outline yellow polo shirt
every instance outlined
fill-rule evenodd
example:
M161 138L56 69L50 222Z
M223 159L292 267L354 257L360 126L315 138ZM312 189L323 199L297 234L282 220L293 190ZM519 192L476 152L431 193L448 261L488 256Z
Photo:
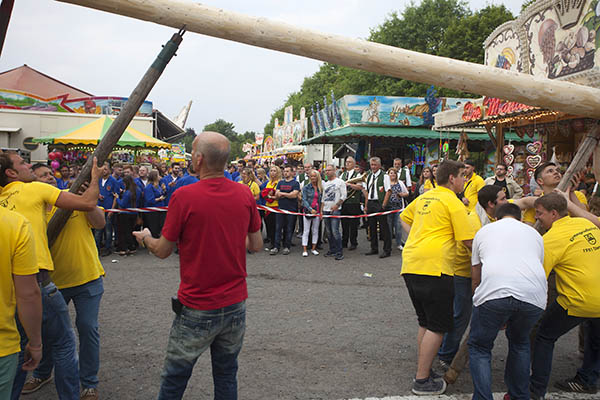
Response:
M0 207L0 264L0 357L11 355L20 351L20 336L17 329L15 320L16 296L13 279L13 275L35 275L39 270L36 265L35 247L30 224L24 217L19 214Z
M467 278L471 278L471 265L472 267L471 258L471 250L466 247L462 242L457 242L456 254L455 263L455 275ZM475 211L471 211L473 212L468 213L468 220L474 230L475 233L480 229L482 225L478 215Z
M464 196L469 200L469 204L467 207L468 211L473 211L478 201L478 193L481 188L485 186L485 182L480 176L475 173L473 173L472 177L465 183Z
M530 208L523 212L522 221L525 222L529 223L533 225L536 221L535 216L535 208ZM589 204L585 195L579 191L576 191L574 192L579 201L583 204L587 206ZM544 195L542 192L542 196Z
M15 211L23 216L30 222L35 244L35 251L37 259L37 265L39 269L45 269L50 271L54 269L47 238L47 205L54 206L61 192L59 189L46 183L36 182L25 183L21 182L12 182L5 186L0 194L0 206L7 208L8 210Z
M474 239L475 231L468 219L467 211L464 205L457 197L455 193L446 187L438 186L415 199L400 215L403 221L412 226L402 254L402 274L412 274L436 276L443 274L454 276L454 271L457 241Z
M273 181L275 182L269 181L266 186L266 188L271 188L275 190L276 190L277 186L279 181ZM278 200L275 200L271 202L267 201L266 203L266 206L273 207L278 207Z
M552 226L544 236L544 266L547 277L553 269L556 273L556 285L558 293L557 302L572 316L588 318L600 318L600 229L585 218L573 218L568 216L555 221Z
M94 237L85 212L79 211L73 211L73 212L50 250L55 269L51 273L51 277L53 281L59 289L68 288L82 285L105 275L105 272L99 259ZM48 215L48 220L54 215L56 208L55 207Z
M255 196L259 194L260 193L260 189L257 183L253 181L250 182L250 184L247 184L242 181L238 182L243 185L248 186L253 196Z

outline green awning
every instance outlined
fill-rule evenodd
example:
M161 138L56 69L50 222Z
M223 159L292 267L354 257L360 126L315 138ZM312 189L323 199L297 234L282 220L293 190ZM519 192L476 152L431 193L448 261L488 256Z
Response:
M317 144L324 144L347 143L357 142L364 139L375 138L405 138L428 139L439 139L441 133L428 128L410 127L399 127L355 126L351 125L327 132L321 135L312 137L301 142L302 145ZM505 141L525 142L534 140L526 136L522 139L514 133L510 132L505 134ZM487 133L473 133L467 132L469 140L490 141L490 138ZM458 140L461 132L441 132L442 139L448 138L452 140Z

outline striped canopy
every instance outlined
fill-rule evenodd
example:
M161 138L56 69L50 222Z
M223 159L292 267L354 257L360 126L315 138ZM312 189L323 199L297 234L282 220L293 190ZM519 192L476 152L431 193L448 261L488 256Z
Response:
M104 136L113 122L113 119L107 116L104 116L94 121L86 123L80 126L61 132L49 135L45 137L32 139L35 142L49 144L86 145L97 145ZM128 126L118 142L117 146L127 147L149 148L170 148L171 144L159 140L155 138L142 133Z

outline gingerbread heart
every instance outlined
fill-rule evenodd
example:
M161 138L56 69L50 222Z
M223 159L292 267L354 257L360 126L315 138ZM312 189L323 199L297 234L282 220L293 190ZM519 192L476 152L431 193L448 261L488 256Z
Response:
M507 174L508 176L512 176L514 171L514 169L512 165L510 166L508 166L507 170Z
M527 144L526 147L527 151L531 154L535 155L539 154L542 148L542 143L539 141L535 141L535 142Z
M527 165L531 168L534 169L541 164L542 158L539 154L537 155L531 156L527 156L526 161Z
M504 155L503 159L506 165L511 165L513 163L514 159L515 158L513 154L507 154L505 155Z
M512 154L514 152L515 146L512 144L508 144L503 147L503 150L505 154Z
M535 170L531 168L527 169L527 175L530 181L531 179L532 178L533 178Z

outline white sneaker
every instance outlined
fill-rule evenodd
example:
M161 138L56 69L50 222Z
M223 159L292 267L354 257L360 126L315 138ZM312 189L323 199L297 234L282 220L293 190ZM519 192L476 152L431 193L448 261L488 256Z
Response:
M307 251L303 251L302 256L304 257L308 257L308 252Z
M317 250L311 250L312 254L316 256L320 254L319 253Z
M401 251L403 250L403 246L401 244L397 246L397 249Z

